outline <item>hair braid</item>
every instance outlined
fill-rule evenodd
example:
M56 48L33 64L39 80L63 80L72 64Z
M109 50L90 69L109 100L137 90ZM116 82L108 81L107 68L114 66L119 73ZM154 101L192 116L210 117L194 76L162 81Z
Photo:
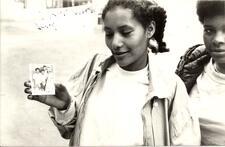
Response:
M154 37L158 44L158 52L168 52L169 50L170 49L166 48L166 44L163 40L164 35L164 31L166 23L166 19L167 17L166 12L162 7L155 5L157 6L151 6L150 11L151 9L152 13L149 13L153 15L152 17L156 24L155 34L152 36ZM155 52L157 52L156 50Z

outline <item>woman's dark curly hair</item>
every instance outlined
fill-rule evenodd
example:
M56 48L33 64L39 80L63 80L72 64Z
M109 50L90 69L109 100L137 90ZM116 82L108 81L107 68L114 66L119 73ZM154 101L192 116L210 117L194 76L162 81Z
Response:
M109 0L102 12L102 19L104 20L106 13L111 10L118 6L125 8L131 9L133 13L134 18L138 21L140 22L140 23L145 29L150 25L151 21L155 21L156 25L156 28L155 33L153 36L157 42L158 44L158 50L154 50L153 48L152 52L168 52L169 50L170 49L166 48L166 44L167 43L163 42L164 30L166 22L166 18L167 18L166 12L162 7L158 6L155 2L147 0Z
M199 21L202 23L204 23L204 19L207 18L211 18L218 15L225 15L225 0L198 0L197 5L197 14L199 18Z

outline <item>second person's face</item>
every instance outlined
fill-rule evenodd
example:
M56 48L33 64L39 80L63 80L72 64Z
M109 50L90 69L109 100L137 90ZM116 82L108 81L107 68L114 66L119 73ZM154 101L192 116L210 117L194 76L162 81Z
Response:
M204 41L206 48L214 60L217 64L224 64L225 66L225 15L220 15L210 18L206 18L203 23L204 27L204 33L203 38L204 36Z
M116 61L119 65L121 67L126 70L132 71L139 70L145 67L147 63L147 44L148 40L145 29L143 27L133 16L133 12L129 9L125 9L120 7L117 7L107 12L105 16L104 22L105 40L106 44L111 51Z

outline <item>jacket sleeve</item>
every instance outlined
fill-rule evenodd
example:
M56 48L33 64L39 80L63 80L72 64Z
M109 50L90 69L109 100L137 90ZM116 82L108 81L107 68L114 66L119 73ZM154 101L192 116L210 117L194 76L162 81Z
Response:
M170 105L171 109L170 117L169 118L171 142L171 145L200 145L200 138L201 140L200 133L200 128L198 118L192 111L191 113L190 104L190 99L187 93L184 85L180 78L176 75L177 81L176 79L177 82L173 100Z
M206 52L205 47L204 45L200 44L198 44L188 49L183 56L181 56L180 60L177 66L177 68L175 72L183 81L184 82L188 92L189 93L194 85L198 76L200 75L204 68L204 65L209 62L210 58L209 54Z
M98 54L96 54L93 58L86 63L80 70L71 76L69 80L66 84L66 86L69 92L72 99L71 103L67 110L63 112L60 111L55 108L51 107L50 107L49 111L49 115L54 124L58 129L62 137L66 139L70 139L75 127L78 115L78 112L82 97L83 93L84 93L86 84L90 76L93 69L94 64Z
M76 104L73 102L65 112L62 112L53 107L50 107L49 111L49 115L54 124L58 129L60 133L61 136L66 139L70 139L72 133L74 129L74 128L77 118Z

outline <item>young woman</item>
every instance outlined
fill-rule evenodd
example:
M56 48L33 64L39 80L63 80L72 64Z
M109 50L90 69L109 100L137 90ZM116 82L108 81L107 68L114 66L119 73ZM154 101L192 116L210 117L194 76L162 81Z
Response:
M199 0L197 4L197 12L199 19L202 24L204 28L203 39L204 37L204 45L197 45L189 49L182 58L177 68L176 72L184 81L190 96L197 106L199 117L201 133L201 145L225 145L225 116L223 112L225 112L225 0L215 0L211 1L207 0Z
M28 95L28 98L36 100L51 106L50 111L50 116L64 138L70 139L70 145L81 146L103 146L107 145L114 146L163 145L198 145L200 142L200 131L197 119L192 114L189 108L188 102L189 98L182 80L174 74L170 74L162 69L165 66L156 62L150 52L167 52L166 45L162 40L166 19L166 13L164 9L160 7L155 3L148 0L109 0L102 13L102 18L104 23L105 39L106 44L112 53L111 57L104 57L97 54L77 73L71 79L72 88L67 93L67 89L62 84L56 85L56 95L52 96L36 96ZM152 40L156 40L158 44L158 48L148 49ZM26 87L25 92L31 94L30 89L29 82L25 82Z

